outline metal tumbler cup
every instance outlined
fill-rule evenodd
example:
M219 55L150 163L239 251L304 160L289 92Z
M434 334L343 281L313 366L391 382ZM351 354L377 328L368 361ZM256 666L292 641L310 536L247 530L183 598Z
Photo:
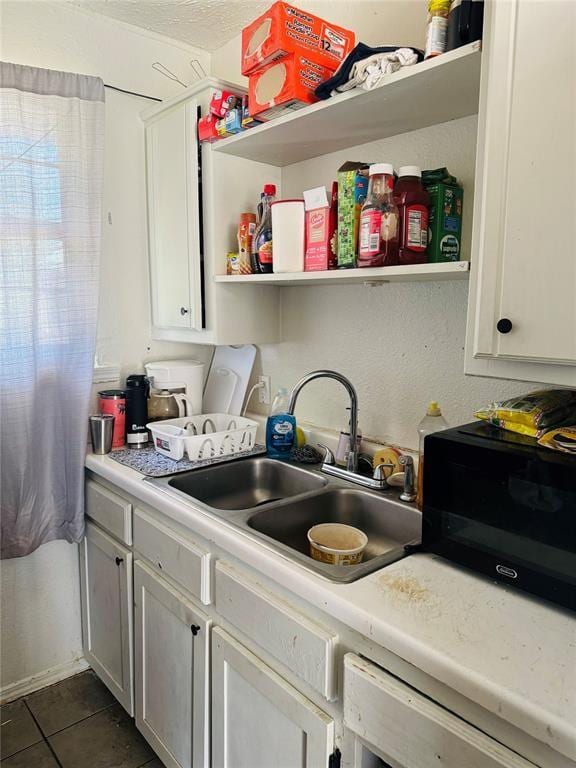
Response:
M94 454L103 455L109 453L112 447L112 442L115 417L109 414L101 414L89 416L91 440Z

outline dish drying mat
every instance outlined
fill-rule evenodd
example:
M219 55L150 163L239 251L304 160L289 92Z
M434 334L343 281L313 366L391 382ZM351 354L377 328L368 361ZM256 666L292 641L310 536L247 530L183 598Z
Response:
M147 476L154 477L161 477L212 465L231 461L242 458L264 454L266 450L263 445L255 444L252 449L231 455L219 456L193 461L184 458L178 461L173 460L158 453L152 446L140 449L122 449L114 451L108 454L110 458Z

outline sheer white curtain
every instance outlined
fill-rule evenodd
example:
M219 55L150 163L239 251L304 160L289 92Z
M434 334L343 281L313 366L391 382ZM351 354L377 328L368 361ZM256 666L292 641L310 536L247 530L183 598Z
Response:
M83 472L96 331L104 135L104 87L100 79L0 62L0 439L2 558L24 556L45 542L56 539L79 541L83 534Z

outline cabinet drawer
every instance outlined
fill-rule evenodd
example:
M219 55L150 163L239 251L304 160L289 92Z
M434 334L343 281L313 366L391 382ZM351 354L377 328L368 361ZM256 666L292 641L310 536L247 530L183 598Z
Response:
M468 768L536 768L534 764L523 758L375 665L353 654L346 654L344 662L344 724L384 758L407 768Z
M338 636L324 628L275 595L228 564L217 562L216 567L216 580L215 599L217 611L246 636L300 677L327 699L332 700L336 698L335 658L338 640Z
M204 604L211 604L210 567L211 555L182 537L177 533L139 508L136 508L134 514L134 549L150 562L158 572L163 573L173 579Z
M132 507L131 503L93 480L87 479L85 486L85 514L118 539L128 545L132 546Z

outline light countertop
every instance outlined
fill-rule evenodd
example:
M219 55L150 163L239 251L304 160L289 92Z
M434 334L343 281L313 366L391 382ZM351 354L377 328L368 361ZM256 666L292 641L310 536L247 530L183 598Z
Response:
M177 501L145 481L141 474L105 456L87 455L86 466L95 473L209 540L338 620L499 717L566 756L576 761L576 616L516 590L499 585L429 554L415 554L350 584L334 584L319 577L193 505Z

